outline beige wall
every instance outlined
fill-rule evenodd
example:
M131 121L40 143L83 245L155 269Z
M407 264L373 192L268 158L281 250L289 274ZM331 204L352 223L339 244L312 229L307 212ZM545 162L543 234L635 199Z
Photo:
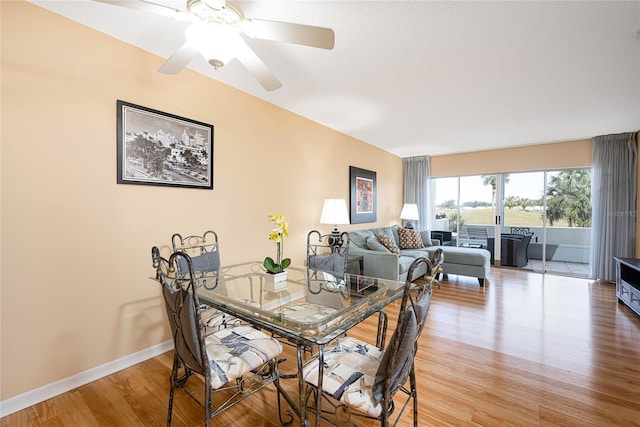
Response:
M430 157L430 172L432 177L441 177L501 173L547 170L566 168L590 167L592 160L592 147L590 139L537 145L497 150L492 150Z
M397 222L402 202L402 163L401 159L187 70L174 77L156 73L162 59L25 2L1 2L2 69L1 132L2 165L1 372L1 401L168 340L159 287L148 278L152 273L149 250L153 244L166 245L172 233L197 233L213 227L220 234L223 263L275 255L275 250L267 237L272 225L266 220L269 213L284 212L290 224L291 235L285 243L285 255L302 264L307 231L314 228L331 229L318 223L324 198L349 198L349 165L376 171L378 184L378 226ZM116 184L116 99L123 100L215 125L215 187L213 191ZM344 226L345 231L363 226Z

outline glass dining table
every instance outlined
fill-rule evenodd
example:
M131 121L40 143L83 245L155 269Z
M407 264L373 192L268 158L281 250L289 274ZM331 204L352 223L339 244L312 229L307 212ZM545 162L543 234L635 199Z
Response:
M322 385L324 346L331 341L373 314L380 313L377 344L382 347L386 330L386 314L381 310L388 304L402 296L404 283L395 281L350 274L343 275L302 267L288 267L286 281L274 283L272 276L265 272L261 262L255 261L222 266L215 272L195 272L197 294L201 303L214 307L236 318L249 323L295 345L297 350L297 374L299 395L297 402L284 391L279 390L287 402L298 415L303 426L309 425L306 408L305 387L303 376L304 350L312 349L320 359L319 368L319 389ZM316 410L320 411L321 393L316 396ZM316 416L315 425L320 426L320 418Z

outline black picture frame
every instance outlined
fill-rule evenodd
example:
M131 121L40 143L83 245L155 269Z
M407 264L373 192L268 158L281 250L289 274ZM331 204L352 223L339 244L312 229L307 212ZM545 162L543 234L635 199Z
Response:
M213 159L213 144L214 126L208 124L123 101L117 99L117 184L149 185L209 189L213 189L214 168Z
M350 220L351 224L376 222L377 214L377 193L376 172L367 170L352 166L350 166Z

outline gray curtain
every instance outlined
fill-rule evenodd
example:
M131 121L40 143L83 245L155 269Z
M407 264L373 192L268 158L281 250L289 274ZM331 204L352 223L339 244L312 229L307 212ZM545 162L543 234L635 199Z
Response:
M590 261L592 278L607 281L615 281L615 265L612 257L635 257L636 227L637 157L637 134L634 132L592 137L593 154L591 188L592 196L592 224Z
M429 168L429 156L420 156L418 157L403 158L403 176L404 198L404 203L415 203L418 207L418 212L420 220L416 222L412 221L413 226L417 230L425 230L429 228L429 214L428 209L429 193L429 185L428 185L430 173Z

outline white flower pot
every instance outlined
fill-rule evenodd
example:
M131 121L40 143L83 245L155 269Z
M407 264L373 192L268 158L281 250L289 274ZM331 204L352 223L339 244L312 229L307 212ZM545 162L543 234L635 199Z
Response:
M284 272L276 273L266 273L267 281L274 283L285 281L286 281L287 277L287 271L282 271Z
M267 286L267 290L276 291L282 290L287 288L287 281L286 283L287 275L287 271L277 273L265 273L265 281Z

